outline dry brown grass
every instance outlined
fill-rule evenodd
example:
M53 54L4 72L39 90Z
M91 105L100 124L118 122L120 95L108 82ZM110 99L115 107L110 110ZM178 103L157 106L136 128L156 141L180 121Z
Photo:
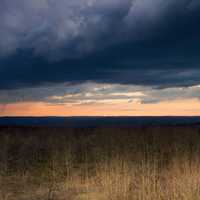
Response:
M110 200L196 200L200 199L200 129L197 127L143 127L120 129L121 128L77 129L29 128L0 128L0 200Z

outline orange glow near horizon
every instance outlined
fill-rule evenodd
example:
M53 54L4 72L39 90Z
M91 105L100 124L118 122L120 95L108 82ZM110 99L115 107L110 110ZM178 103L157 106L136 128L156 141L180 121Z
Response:
M196 99L189 99L185 100L178 100L168 101L152 104L142 104L137 102L127 103L122 102L105 104L93 104L77 105L53 104L41 102L29 102L10 104L5 105L7 106L0 105L3 109L0 110L0 116L200 116L200 100Z

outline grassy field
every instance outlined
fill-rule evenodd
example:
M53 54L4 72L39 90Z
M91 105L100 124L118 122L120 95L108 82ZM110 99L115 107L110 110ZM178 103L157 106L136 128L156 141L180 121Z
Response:
M152 127L120 128L76 129L52 128L16 128L2 127L0 130L0 200L196 200L200 199L200 128L196 127Z

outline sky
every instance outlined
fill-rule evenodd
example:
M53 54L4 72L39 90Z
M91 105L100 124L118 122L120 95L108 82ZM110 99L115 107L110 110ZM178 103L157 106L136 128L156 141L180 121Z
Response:
M200 59L199 55L200 49L200 0L100 0L19 0L15 1L9 0L0 0L0 116L139 116L200 116Z

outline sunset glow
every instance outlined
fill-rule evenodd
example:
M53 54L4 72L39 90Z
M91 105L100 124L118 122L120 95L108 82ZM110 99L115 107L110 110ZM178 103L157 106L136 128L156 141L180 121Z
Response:
M37 103L32 102L26 103L21 103L9 104L5 106L1 111L1 116L196 116L200 115L200 101L196 99L191 99L189 100L176 100L168 102L164 102L153 104L128 103L99 104L87 105L57 105L46 103L39 102Z

